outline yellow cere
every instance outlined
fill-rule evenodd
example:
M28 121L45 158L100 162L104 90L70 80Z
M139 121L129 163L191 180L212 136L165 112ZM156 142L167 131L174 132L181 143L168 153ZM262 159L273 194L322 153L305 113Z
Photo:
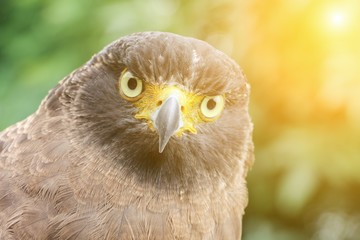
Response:
M204 96L199 95L182 90L175 86L166 86L146 84L141 98L133 104L140 110L135 116L135 118L140 119L145 119L149 125L150 129L155 130L151 118L152 114L165 102L170 95L177 95L181 108L181 116L183 124L183 127L179 129L176 133L177 136L182 136L183 133L187 131L196 134L197 132L194 126L205 121L200 117L199 113L199 109Z

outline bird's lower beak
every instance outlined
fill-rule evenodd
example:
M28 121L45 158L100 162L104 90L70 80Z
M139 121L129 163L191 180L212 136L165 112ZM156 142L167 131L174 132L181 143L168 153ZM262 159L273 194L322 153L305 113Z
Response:
M175 95L170 95L157 111L152 115L152 119L154 126L158 133L159 137L159 152L162 153L169 140L174 133L184 125L181 119L181 113L180 109L181 109L178 97Z

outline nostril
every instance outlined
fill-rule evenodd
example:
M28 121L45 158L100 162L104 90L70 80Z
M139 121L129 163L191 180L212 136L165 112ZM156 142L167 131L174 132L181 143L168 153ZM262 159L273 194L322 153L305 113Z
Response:
M157 102L157 106L161 106L162 105L162 101L161 100Z

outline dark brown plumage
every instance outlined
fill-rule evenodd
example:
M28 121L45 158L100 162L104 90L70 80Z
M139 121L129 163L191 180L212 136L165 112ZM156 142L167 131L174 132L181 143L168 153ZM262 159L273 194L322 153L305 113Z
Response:
M249 87L238 65L224 54L201 41L168 33L148 32L126 36L108 46L88 62L61 81L45 98L37 111L26 119L0 132L0 239L241 239L242 215L247 204L246 173L253 160L252 125L248 113ZM169 141L161 144L163 151L159 153L159 136L169 134L160 130L164 121L176 121L171 134L181 130L180 110L183 117L186 113L187 108L180 104L173 120L166 120L167 110L179 101L174 98L167 103L157 102L162 111L153 118L161 118L157 125L150 119L146 120L133 116L140 111L135 100L130 101L119 94L119 78L123 78L124 71L136 76L129 85L132 91L136 85L135 79L141 79L145 85L144 94L148 94L152 86L173 86L195 96L224 96L225 106L220 116L209 121L200 121L195 125L196 132L185 131L178 136L174 134ZM212 110L216 101L205 106ZM146 103L144 109L152 104Z

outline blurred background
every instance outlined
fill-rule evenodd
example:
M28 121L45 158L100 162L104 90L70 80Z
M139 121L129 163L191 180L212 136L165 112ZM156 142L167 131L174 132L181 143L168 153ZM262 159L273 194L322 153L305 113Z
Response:
M241 65L252 87L250 111L255 125L254 135L256 162L248 177L250 201L245 215L243 240L293 240L302 239L321 240L360 239L360 0L277 0L271 1L249 0L93 0L70 0L56 1L34 0L0 0L0 130L24 118L35 111L41 100L55 84L73 70L81 65L110 42L129 33L148 30L168 31L203 39L229 55Z

